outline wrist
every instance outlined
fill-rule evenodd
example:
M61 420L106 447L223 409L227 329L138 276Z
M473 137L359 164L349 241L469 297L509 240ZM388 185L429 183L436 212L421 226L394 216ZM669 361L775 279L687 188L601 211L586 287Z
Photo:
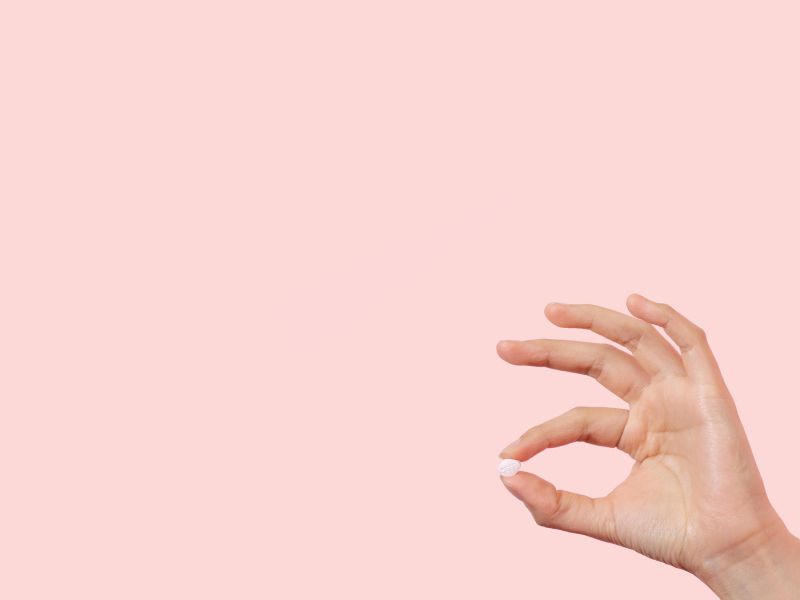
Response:
M727 551L705 560L700 570L695 574L723 600L743 600L747 599L772 600L795 599L800 597L800 539L791 534L779 519L776 524L764 528Z

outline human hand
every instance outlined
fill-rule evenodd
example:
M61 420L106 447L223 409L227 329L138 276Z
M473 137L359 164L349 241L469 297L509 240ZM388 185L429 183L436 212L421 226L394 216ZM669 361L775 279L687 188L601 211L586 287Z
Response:
M509 491L526 505L539 525L587 535L630 548L649 557L696 574L722 598L800 598L800 540L792 536L769 501L736 408L708 342L705 332L667 304L654 302L636 293L626 299L631 316L595 305L548 303L545 316L559 327L588 329L623 346L628 352L611 344L547 339L498 342L497 352L505 361L517 365L541 366L589 375L630 405L628 409L579 407L531 428L498 456L524 461L544 450L578 441L621 449L636 461L628 477L605 497L595 498L560 490L538 476L526 472L500 477ZM679 353L654 326L660 326L678 347Z

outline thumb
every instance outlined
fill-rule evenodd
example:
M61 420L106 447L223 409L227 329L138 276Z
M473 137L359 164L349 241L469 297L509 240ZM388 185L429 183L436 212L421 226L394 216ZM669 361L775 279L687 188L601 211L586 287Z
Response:
M553 484L531 473L520 471L514 476L499 476L506 488L528 508L537 524L547 527L585 535L606 541L610 541L614 533L614 524L607 498L591 498L587 496L557 489Z

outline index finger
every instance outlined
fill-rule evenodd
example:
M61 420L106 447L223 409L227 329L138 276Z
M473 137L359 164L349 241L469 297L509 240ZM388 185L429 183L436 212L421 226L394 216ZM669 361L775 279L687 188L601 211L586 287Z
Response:
M511 458L521 461L525 461L546 449L581 441L600 446L617 447L628 420L629 410L601 407L575 407L567 412L531 428L509 445L499 454L499 458Z

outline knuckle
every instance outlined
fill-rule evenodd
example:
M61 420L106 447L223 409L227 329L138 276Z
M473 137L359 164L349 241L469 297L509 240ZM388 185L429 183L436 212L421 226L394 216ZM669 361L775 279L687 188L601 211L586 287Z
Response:
M548 522L541 511L534 508L535 507L528 506L529 509L534 520L538 525L543 526L547 526Z
M616 351L613 345L606 343L597 343L598 347L595 354L587 368L585 369L584 373L596 379L599 379L603 373L606 367L606 363L612 353Z
M691 322L688 328L689 332L689 336L691 341L690 345L706 345L707 341L707 335L704 329Z
M643 342L645 343L652 338L653 334L657 333L655 329L652 325L645 323L639 323L635 328L632 335L623 342L626 348L633 353L635 353Z
M559 509L556 503L547 503L534 505L528 504L527 507L536 523L541 526L553 528Z
M549 524L552 525L557 524L560 519L569 511L569 504L566 500L565 495L558 491L553 494L552 501L546 505L546 518Z

